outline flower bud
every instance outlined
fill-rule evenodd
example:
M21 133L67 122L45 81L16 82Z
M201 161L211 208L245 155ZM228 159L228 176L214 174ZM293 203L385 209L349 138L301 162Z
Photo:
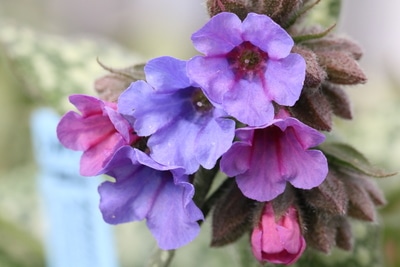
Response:
M320 90L315 91L313 90L307 90L310 88L304 88L302 93L299 99L294 106L289 108L291 115L311 127L318 130L326 131L330 131L332 127L332 109L329 102L326 97L322 94Z
M212 17L222 12L230 12L236 14L239 18L243 20L247 15L249 13L248 6L246 2L246 0L241 0L237 1L233 0L208 0L206 4L207 4L207 9L210 16L211 17Z
M365 83L367 79L364 73L357 62L351 54L345 52L331 51L318 52L320 51L316 52L318 57L320 65L324 67L328 75L327 80L333 83L348 85L352 85L361 83Z
M305 47L303 47L299 45L295 45L292 50L293 53L297 53L299 54L305 59L306 63L306 75L304 83L304 86L310 88L318 88L320 85L325 79L327 75L324 69L319 65L317 57L313 51Z
M97 59L97 61L101 67L109 72L109 73L97 79L94 84L94 88L98 94L99 98L104 101L113 102L117 102L119 96L132 82L145 79L144 70L144 64L137 64L126 68L118 69L111 68L105 65Z
M321 87L321 90L323 94L327 99L330 104L331 107L334 115L344 119L352 119L352 112L349 98L346 93L342 88L340 85L333 84L328 82L324 82Z
M274 21L281 25L285 24L294 13L299 10L299 9L302 5L302 1L298 0L266 0L262 1L262 13L267 15L271 17Z
M287 210L285 214L277 218L271 202L267 202L264 207L258 225L253 230L251 237L252 252L258 261L262 262L267 261L272 263L281 264L291 264L297 261L304 251L306 247L305 239L302 235L297 211L294 206L290 206Z
M107 74L95 80L94 87L99 96L99 98L105 101L112 102L117 102L117 100L120 94L131 84L132 80L124 76L116 74Z

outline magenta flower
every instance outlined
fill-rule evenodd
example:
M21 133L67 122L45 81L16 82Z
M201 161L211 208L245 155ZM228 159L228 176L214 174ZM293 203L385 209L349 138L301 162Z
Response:
M219 105L230 115L242 122L251 126L259 126L269 123L274 117L273 101L283 106L292 106L298 100L304 83L306 66L305 61L301 56L290 52L294 43L289 34L266 15L261 15L250 12L243 22L233 13L222 12L215 16L202 28L191 36L196 49L205 55L192 58L188 63L188 75L194 82L198 83L210 100Z
M294 118L289 117L282 119L274 119L270 124L263 128L259 127L249 127L237 129L236 133L240 141L234 143L230 149L222 156L221 163L221 170L231 177L236 177L236 181L243 194L249 198L259 201L270 201L280 194L285 190L286 182L291 183L295 188L310 189L317 186L323 182L326 177L328 170L327 161L323 153L318 150L309 150L310 147L316 146L324 141L324 135Z
M69 98L71 103L77 107L81 114L71 111L65 114L61 119L57 127L57 135L60 142L67 148L83 152L80 163L80 173L84 176L93 176L101 173L104 166L117 149L125 145L134 143L140 138L133 133L133 129L125 118L116 111L116 104L103 101L93 97L84 95L71 95Z
M304 237L302 236L298 218L297 210L293 206L289 207L285 214L284 214L277 219L271 203L267 202L265 205L259 223L253 230L251 237L252 252L258 261L262 262L266 261L277 264L283 264L287 265L295 263L303 253L306 247L306 243Z
M194 189L193 185L188 182L188 178L183 169L171 169L157 163L144 153L129 146L124 146L117 151L105 168L105 173L115 178L115 182L106 181L98 188L101 198L100 207L104 220L111 224L117 224L146 219L148 228L156 239L161 250L175 249L190 242L198 235L200 228L198 221L203 219L203 214L193 201Z
M223 153L227 151L232 144L235 131L235 122L227 117L226 113L222 110L213 106L204 95L201 89L194 84L190 82L186 74L186 62L170 57L161 57L149 61L145 67L146 81L139 81L131 84L129 88L119 96L118 111L131 121L139 136L150 136L147 143L150 150L150 156L159 163L170 166L180 166L186 169L188 174L194 173L201 165L208 169L212 168Z

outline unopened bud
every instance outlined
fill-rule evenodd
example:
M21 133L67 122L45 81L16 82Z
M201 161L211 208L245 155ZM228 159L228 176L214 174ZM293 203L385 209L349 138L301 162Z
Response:
M98 59L97 60L98 64L104 69L110 73L99 78L95 82L94 87L98 94L100 99L110 102L116 102L120 94L133 82L139 80L145 80L144 67L145 64L139 64L128 67L127 68L117 69L112 68L105 65Z
M341 87L341 86L326 82L322 84L321 89L322 92L329 102L332 108L332 110L335 115L340 117L344 119L352 119L352 113L350 104L350 100L345 92Z
M100 99L110 102L115 102L117 101L119 96L130 84L133 80L121 75L115 74L107 74L95 80L94 87Z
M333 247L336 243L337 229L335 223L334 216L321 212L308 213L309 219L309 226L308 231L305 236L307 243L312 247L316 249L325 253L329 253Z
M277 23L284 27L287 23L287 22L297 10L301 7L303 1L299 0L263 0L262 3L262 8L260 12L267 15Z
M211 17L212 17L219 13L224 12L230 12L236 14L239 18L243 20L247 15L250 12L248 8L247 1L245 0L208 0L206 3L208 12L210 16Z
M328 81L334 83L348 85L352 85L361 83L365 83L367 79L364 73L357 62L350 54L345 52L331 51L326 51L322 52L316 51L320 64L325 68L328 75Z
M352 250L353 246L353 239L351 225L349 221L346 217L338 217L337 219L338 227L337 225L336 243L337 247L341 248L341 249L349 251Z
M362 57L363 52L360 46L355 42L349 39L342 37L331 36L327 37L308 42L304 43L304 45L308 47L314 51L333 51L346 52L350 54L354 59L358 60Z
M304 123L315 129L319 130L330 131L332 126L332 112L331 107L328 101L325 97L319 90L315 92L312 90L306 90L310 88L304 88L302 93L299 99L294 106L289 108L289 110L293 117L295 117Z
M318 210L323 210L323 211L333 215L345 215L347 211L348 198L347 194L346 189L343 182L336 177L337 176L336 171L330 170L326 179L321 185L317 187L307 191L303 191L306 202L311 206Z
M305 59L306 63L306 74L304 84L305 87L314 88L318 88L321 83L323 82L327 75L323 68L319 65L317 57L313 51L305 47L299 45L295 45L292 50L293 53L297 53L299 54Z
M345 181L348 192L349 198L349 204L348 215L357 219L368 221L375 221L376 217L375 205L370 196L363 186L363 183L359 179L350 177L346 177Z

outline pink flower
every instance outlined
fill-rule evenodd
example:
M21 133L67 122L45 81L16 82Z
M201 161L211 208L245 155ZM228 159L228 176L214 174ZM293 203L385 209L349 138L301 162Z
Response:
M267 261L272 263L289 265L295 263L303 253L306 247L305 240L301 233L297 211L293 206L289 207L285 214L278 218L276 218L271 202L267 202L265 206L261 217L258 226L254 228L251 237L252 250L254 255L259 262Z
M79 151L83 151L80 164L80 174L86 176L93 176L101 173L105 164L109 161L116 150L125 145L129 145L134 143L140 138L133 133L133 129L125 118L116 111L117 107L115 103L105 102L94 97L83 95L71 95L69 98L70 102L81 112L81 115L75 112L71 111L65 114L60 121L57 128L57 135L60 142L67 148Z

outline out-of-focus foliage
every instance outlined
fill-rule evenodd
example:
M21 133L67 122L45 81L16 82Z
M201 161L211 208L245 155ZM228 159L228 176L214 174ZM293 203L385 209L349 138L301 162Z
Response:
M73 37L61 36L36 32L26 27L19 27L2 23L0 29L0 83L1 93L0 104L2 108L0 115L0 159L0 231L0 267L45 267L43 245L46 229L45 214L41 214L40 203L41 197L37 195L36 168L33 163L30 130L30 111L37 106L45 106L53 108L61 114L73 107L68 102L68 95L76 93L95 95L94 84L95 79L107 73L97 62L96 57L108 66L117 68L141 62L140 58L136 55L111 42L94 38Z
M30 178L35 169L33 165L30 165L13 170L7 173L6 176L0 174L0 181L2 185L0 189L0 266L5 267L38 267L45 266L44 254L40 238L42 228L37 195L33 194L36 187L33 179L22 179L25 178Z
M140 63L140 58L132 53L127 51L116 45L104 40L96 39L72 37L65 37L54 35L35 32L29 28L23 27L18 27L7 24L0 28L0 43L1 47L4 51L13 72L22 85L27 94L38 104L52 107L62 113L72 108L68 103L68 95L76 93L95 95L93 88L94 79L105 73L96 60L97 57L108 66L123 67L136 63Z
M341 2L343 0L322 0L312 9L311 10L309 15L307 18L308 23L319 24L323 26L328 27L336 23L337 23L340 14ZM313 1L308 1L311 2L315 2Z

